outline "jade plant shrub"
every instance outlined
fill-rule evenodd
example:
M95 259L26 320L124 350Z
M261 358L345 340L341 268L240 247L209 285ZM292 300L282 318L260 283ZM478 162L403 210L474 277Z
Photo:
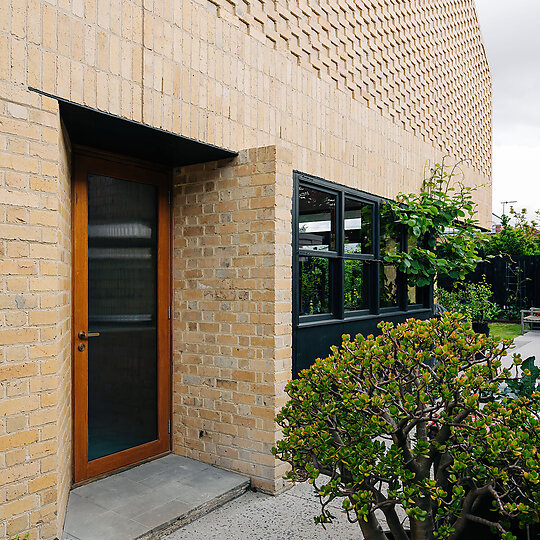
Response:
M521 376L518 376L513 379L508 380L499 393L495 397L505 396L514 397L531 397L536 392L540 392L540 369L535 363L535 357L531 356L521 362L519 366L521 372Z
M422 321L410 319L400 325L384 322L379 325L380 335L352 339L345 334L341 348L333 347L329 358L319 359L286 387L289 399L276 418L283 431L283 437L273 450L274 456L292 465L287 478L297 482L309 481L321 503L321 514L314 519L323 525L333 520L329 505L338 498L350 521L357 521L366 540L386 540L379 520L382 515L395 540L465 539L467 523L479 522L506 539L514 538L509 530L511 522L529 523L540 519L540 462L537 450L540 446L539 393L533 393L530 397L489 399L511 375L510 370L501 368L501 359L511 345L511 340L499 341L474 332L460 314L448 313L439 320ZM487 515L476 515L475 510L488 496L494 509Z

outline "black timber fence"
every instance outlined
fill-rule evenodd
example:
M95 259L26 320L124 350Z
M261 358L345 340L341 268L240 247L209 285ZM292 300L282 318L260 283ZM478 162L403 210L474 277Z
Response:
M532 307L540 307L540 254L531 256L500 256L479 264L475 271L466 276L465 281L477 283L485 276L486 282L491 285L494 293L494 300L502 309L524 309ZM439 285L447 289L452 287L453 279L439 280Z

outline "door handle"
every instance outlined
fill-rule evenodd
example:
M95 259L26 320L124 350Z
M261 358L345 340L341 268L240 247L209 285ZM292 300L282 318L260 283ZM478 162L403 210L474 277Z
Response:
M81 331L78 333L78 337L81 339L87 339L91 337L99 337L101 333L97 332L92 333L92 332L87 333L83 331Z

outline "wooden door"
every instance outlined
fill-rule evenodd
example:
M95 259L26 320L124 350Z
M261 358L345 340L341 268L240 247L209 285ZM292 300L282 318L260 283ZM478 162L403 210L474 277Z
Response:
M80 150L74 157L73 203L73 381L74 429L74 475L77 482L135 463L170 450L170 242L169 175L166 171L108 156L100 156Z

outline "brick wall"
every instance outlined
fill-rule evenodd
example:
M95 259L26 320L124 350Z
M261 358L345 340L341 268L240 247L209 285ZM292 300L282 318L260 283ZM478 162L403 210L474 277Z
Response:
M162 0L102 0L82 1L6 0L0 4L0 78L21 86L29 85L79 103L220 146L236 149L273 145L280 139L293 149L295 169L394 197L400 188L415 189L427 161L448 152L457 159L466 159L466 183L483 186L491 181L491 81L472 0L435 1L428 4L398 0L374 0L355 4L342 0L305 4L278 0L271 5L257 0L187 0L179 3ZM478 195L483 222L489 228L491 216L489 185Z
M197 30L206 26L202 18L205 11L214 11L253 39L242 41L247 50L255 41L271 49L285 52L292 63L304 67L324 83L320 86L312 80L305 83L315 89L314 101L327 93L350 96L412 134L444 151L469 161L473 168L489 177L491 170L491 79L473 2L466 0L437 0L430 2L417 2L398 0L383 0L351 2L347 0L325 0L317 2L265 2L261 0L212 1L210 7L201 1L201 8L192 9L190 23L195 23ZM208 48L208 59L212 51L211 43Z
M292 168L290 152L266 147L241 152L237 159L180 169L174 179L173 272L174 294L173 351L173 443L175 452L249 475L257 487L272 492L279 491L283 485L283 465L277 465L270 451L278 435L274 417L284 402L283 385L291 377L291 241Z
M71 360L71 316L72 312L71 293L71 247L72 243L71 230L71 150L68 138L64 130L59 130L59 167L58 200L59 237L58 242L59 248L57 274L59 279L58 314L57 359L58 357L56 388L57 409L56 420L58 426L56 451L57 459L56 481L50 494L57 500L56 531L62 530L68 497L72 482L72 418L71 414L72 398L71 389L72 383Z
M58 534L57 511L63 516L64 507L58 508L58 490L63 491L63 504L67 485L66 468L69 469L69 442L71 430L69 419L70 349L70 263L69 172L65 162L59 160L59 147L65 155L63 143L59 145L58 110L56 101L11 89L6 99L0 100L0 244L0 304L2 309L0 323L0 538L28 530L33 537L47 538Z

